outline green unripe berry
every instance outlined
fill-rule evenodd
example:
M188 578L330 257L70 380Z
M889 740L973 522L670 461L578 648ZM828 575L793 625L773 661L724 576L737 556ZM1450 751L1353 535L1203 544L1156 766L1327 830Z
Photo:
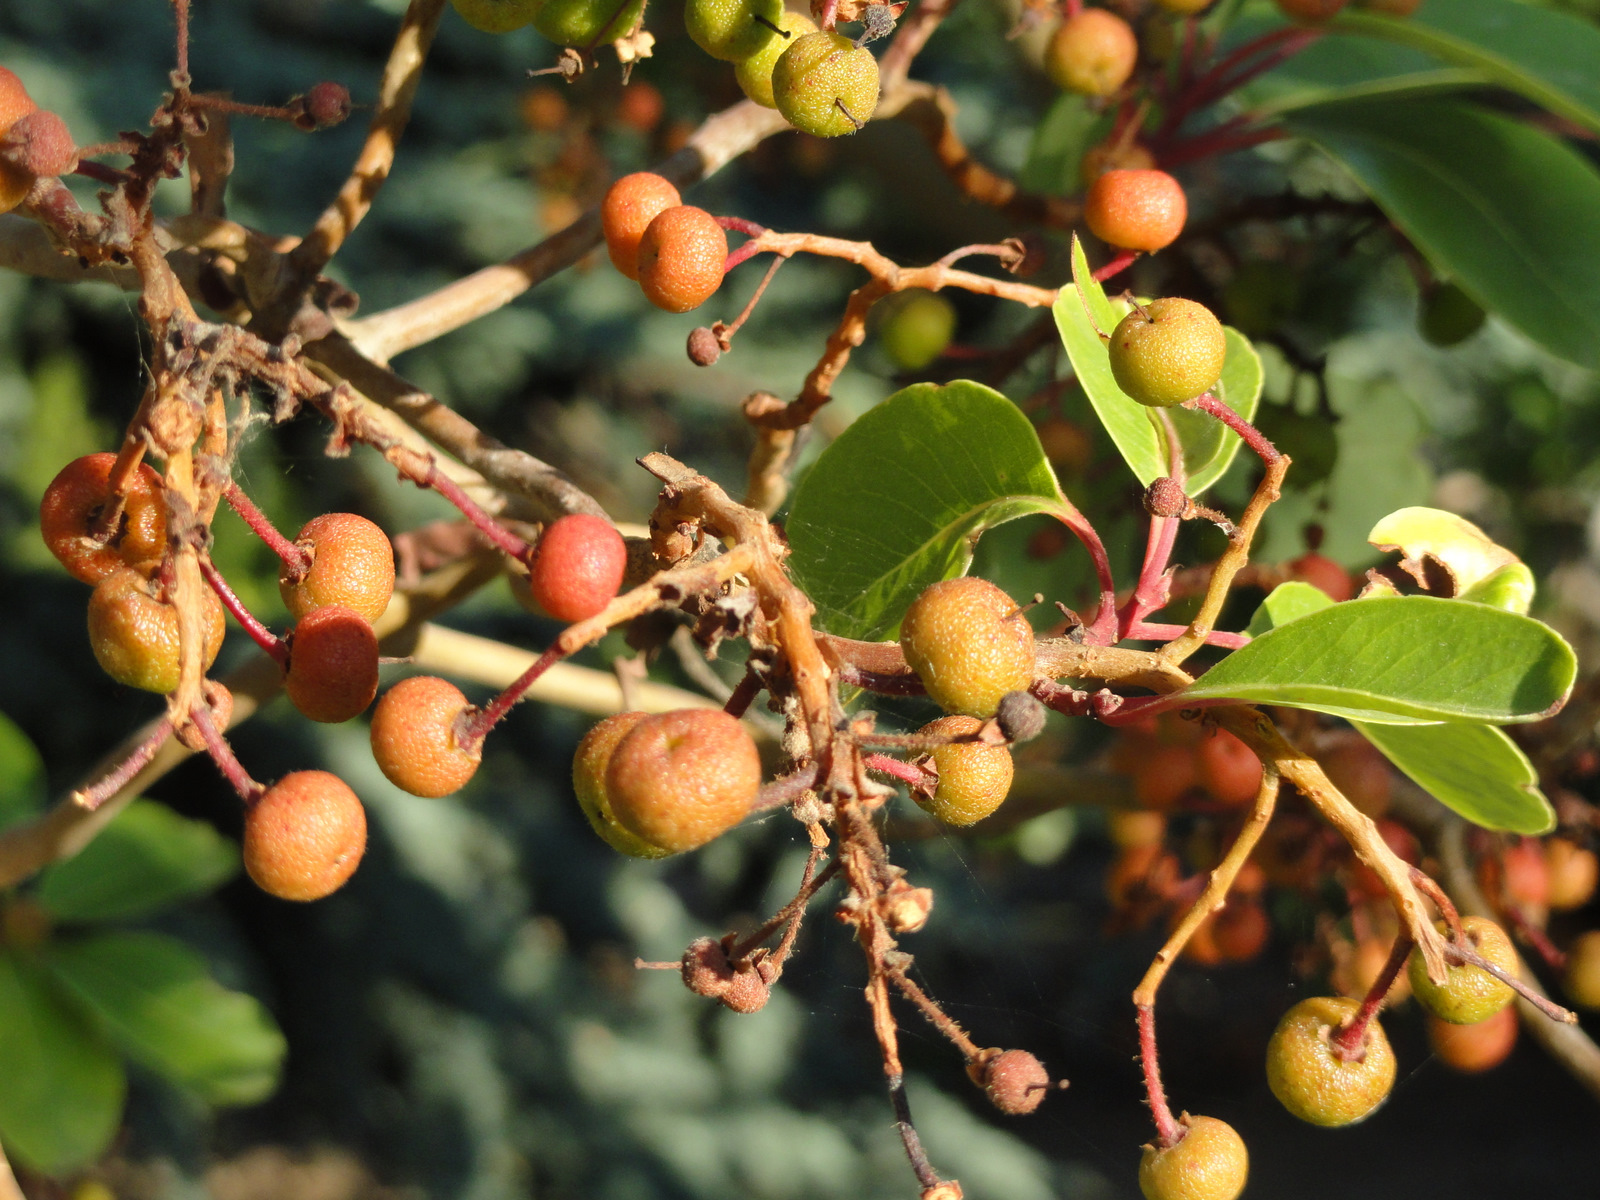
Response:
M1435 286L1424 294L1418 314L1418 327L1423 338L1431 344L1443 348L1454 346L1468 339L1482 327L1486 319L1486 312L1475 300L1452 281Z
M504 33L520 28L530 23L538 12L544 0L451 0L452 5L460 16L469 24L483 31L493 33Z
M644 0L543 0L533 20L534 28L547 39L561 45L580 47L591 47L615 40L629 33L637 22L643 10Z
M885 352L897 366L906 371L918 371L926 367L941 355L950 342L957 326L957 316L954 306L943 295L919 290L911 292L887 315L878 335Z
M1034 678L1036 649L1032 628L1013 600L991 582L973 577L962 577L933 584L911 604L902 622L900 640L907 662L917 674L929 696L948 711L982 719L993 716L1004 694L1026 690Z
M625 829L614 816L605 786L606 772L617 744L649 715L643 712L625 712L605 718L592 727L580 742L575 754L572 771L573 784L581 808L594 831L614 849L631 857L652 859L666 857L672 852L650 843Z
M778 25L783 12L782 0L688 0L684 13L686 29L693 41L714 58L736 63L765 51L770 43L788 44L772 27Z
M880 88L878 64L870 51L838 33L821 31L798 37L779 57L772 72L772 89L777 110L796 128L819 137L833 137L855 133L869 120L876 108Z
M1120 389L1136 402L1152 407L1168 407L1193 399L1212 389L1220 378L1227 350L1223 326L1207 308L1193 301L1179 298L1160 298L1126 315L1113 331L1108 348L1111 369Z
M759 105L769 108L777 108L773 93L772 77L776 62L797 37L817 32L817 26L807 15L785 9L776 22L781 32L770 37L757 52L735 63L735 73L737 81L747 97Z
M1455 1024L1474 1024L1496 1014L1511 1003L1515 995L1513 989L1481 968L1473 965L1449 966L1446 983L1436 984L1430 979L1420 952L1414 951L1408 965L1408 977L1417 1000L1442 1020ZM1463 931L1478 953L1511 976L1518 973L1517 953L1508 936L1498 924L1485 918L1468 916L1462 922Z
M1356 1123L1369 1115L1390 1095L1396 1074L1396 1062L1388 1040L1376 1019L1367 1025L1361 1058L1345 1061L1335 1051L1330 1038L1359 1011L1360 1003L1350 998L1314 997L1299 1002L1284 1015L1269 1042L1266 1064L1269 1088L1290 1113L1314 1125L1334 1127Z
M944 823L956 826L971 825L991 815L1005 800L1013 780L1013 764L1009 747L967 742L938 746L931 751L932 764L938 773L938 782L931 796L914 790L911 795L919 806ZM923 735L960 736L976 733L984 723L971 716L953 715L934 720L918 732Z
M1244 1189L1248 1176L1248 1153L1242 1139L1230 1125L1218 1119L1204 1116L1195 1117L1185 1113L1179 1122L1185 1131L1183 1137L1171 1147L1145 1146L1139 1168L1139 1185L1146 1200L1235 1200Z

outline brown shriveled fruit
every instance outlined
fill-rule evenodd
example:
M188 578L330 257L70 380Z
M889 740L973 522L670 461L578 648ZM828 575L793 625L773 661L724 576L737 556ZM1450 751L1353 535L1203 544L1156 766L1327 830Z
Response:
M120 518L110 540L103 543L91 537L92 528L108 502L109 475L118 455L105 452L79 457L61 470L45 491L40 507L40 529L47 548L75 578L94 585L119 568L136 566L148 575L166 552L167 515L160 476L145 463L131 474Z
M395 685L381 698L372 716L370 738L373 757L387 779L411 795L435 798L458 792L473 777L481 761L481 744L469 751L458 745L457 722L473 709L459 689L444 679L430 676L414 676Z
M728 251L726 236L716 219L703 209L682 205L662 211L651 221L640 238L637 256L638 278L642 292L653 305L673 313L685 313L703 304L721 285Z
M645 230L658 214L682 203L678 189L663 177L649 172L639 172L622 177L612 184L601 203L601 220L609 257L616 268L630 279L638 280L638 253L640 240Z
M990 1102L1000 1111L1009 1115L1024 1115L1034 1112L1053 1086L1048 1072L1034 1055L1026 1051L1013 1049L1004 1051L988 1059L980 1068L981 1084Z
M311 556L311 566L299 580L293 579L286 564L280 572L279 587L286 606L297 621L315 608L337 604L350 609L370 622L375 622L383 615L393 593L395 573L393 549L387 535L371 521L352 513L328 513L312 519L300 531L294 542Z
M1508 1058L1514 1048L1518 1032L1518 1022L1515 1008L1509 1007L1494 1015L1473 1025L1459 1025L1444 1021L1430 1013L1426 1019L1427 1036L1435 1055L1450 1068L1461 1073L1474 1074L1490 1070Z
M57 113L47 110L37 110L18 119L0 140L0 163L35 179L60 176L74 170L78 161L77 146L64 120Z
M578 745L572 767L573 784L582 811L597 834L613 848L628 856L649 859L666 857L670 852L644 840L623 827L614 816L606 790L606 772L613 752L623 737L648 716L645 712L631 711L606 717L591 728Z
M1396 1061L1384 1031L1375 1019L1366 1026L1362 1057L1345 1061L1336 1054L1329 1038L1356 1014L1360 1002L1350 998L1314 997L1299 1002L1284 1015L1270 1040L1267 1052L1267 1079L1271 1090L1290 1113L1310 1123L1331 1128L1356 1123L1371 1114L1389 1095L1396 1076Z
M1184 1113L1179 1122L1184 1130L1184 1136L1171 1147L1145 1146L1139 1168L1139 1185L1146 1200L1235 1200L1244 1189L1248 1176L1248 1153L1242 1140L1232 1126L1218 1119Z
M119 683L162 694L173 692L180 679L180 625L178 609L164 598L160 588L134 569L124 567L110 574L97 585L88 605L88 627L92 650L103 670ZM209 669L219 652L225 631L224 611L214 592L205 587L199 595L205 622L202 669Z
M286 776L265 791L246 813L243 847L243 862L252 880L266 892L285 900L310 901L325 897L343 885L358 867L366 845L366 820L362 805L352 790L337 777L324 771L299 771Z
M602 611L618 591L627 566L627 549L619 532L609 521L591 513L564 515L550 524L539 538L529 563L529 591L535 602L551 616L568 623L584 620Z
M1033 681L1036 664L1036 647L1032 628L1013 600L994 584L974 576L937 582L922 592L907 610L901 626L900 643L906 659L933 700L950 712L986 719L994 715L1004 694L1026 690Z
M673 854L702 846L740 822L747 815L761 787L761 763L753 740L736 719L717 709L685 709L647 717L626 734L613 750L606 774L606 792L614 816L623 827L646 842Z
M1447 981L1437 985L1429 978L1420 951L1414 951L1408 966L1410 985L1419 1002L1438 1017L1453 1024L1472 1024L1486 1019L1510 1005L1515 996L1514 989L1475 965L1449 966ZM1461 923L1467 939L1483 958L1513 977L1519 972L1516 950L1505 932L1496 922L1482 917L1468 916Z
M298 622L289 638L284 684L291 703L304 715L317 722L338 723L352 719L371 705L378 688L379 644L370 622L351 610L336 604L315 609Z
M913 788L912 797L918 805L942 822L956 826L971 825L992 814L1005 800L1013 780L1013 764L1009 747L969 742L941 745L932 750L930 755L938 776L937 784L931 796ZM958 736L976 733L984 724L978 719L962 715L952 715L935 720L918 731L919 735Z
M1114 169L1102 173L1090 186L1084 201L1084 221L1097 238L1118 249L1153 253L1172 243L1183 230L1187 216L1187 201L1183 189L1171 175L1159 170Z
M1093 97L1108 97L1119 91L1131 76L1138 57L1138 40L1127 20L1105 9L1086 7L1064 20L1051 38L1044 55L1044 66L1051 79L1064 90Z

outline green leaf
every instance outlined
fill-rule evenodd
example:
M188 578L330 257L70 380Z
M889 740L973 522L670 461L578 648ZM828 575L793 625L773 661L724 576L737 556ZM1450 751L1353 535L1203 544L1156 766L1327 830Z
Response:
M1415 596L1370 599L1331 606L1269 631L1222 660L1182 694L1186 700L1227 698L1310 709L1350 719L1392 724L1445 721L1477 721L1495 724L1536 720L1563 704L1575 679L1576 663L1572 650L1559 635L1535 620L1479 604Z
M1429 0L1412 18L1400 20L1348 10L1331 28L1389 40L1421 50L1441 60L1464 67L1596 132L1600 131L1600 30L1589 20L1550 8L1504 0Z
M1530 126L1459 102L1440 100L1329 103L1291 114L1286 126L1316 143L1350 170L1381 207L1438 268L1478 302L1556 354L1586 366L1600 365L1600 224L1592 216L1600 207L1600 171L1563 142Z
M33 743L9 717L0 713L0 827L29 818L42 810L46 800L46 785L43 761Z
M211 977L206 960L177 940L150 932L127 932L56 942L44 959L56 977L103 1022L114 1041L135 1061L191 1089L210 1103L223 1105L256 1103L274 1091L287 1044L264 1006L249 995L224 988Z
M1007 398L981 384L959 381L945 386L918 384L896 393L849 426L822 454L797 489L785 529L792 552L791 565L817 607L819 626L846 637L875 638L891 634L911 600L930 584L962 573L970 561L974 542L984 529L1033 513L1069 510L1030 421Z
M1027 158L1018 175L1018 185L1028 190L1049 195L1080 192L1080 164L1085 151L1108 134L1112 123L1113 110L1098 114L1090 108L1087 97L1072 93L1061 93L1035 127Z
M1482 724L1456 723L1402 726L1355 722L1356 727L1404 773L1456 813L1486 828L1528 835L1544 834L1555 826L1555 812L1537 785L1537 774L1528 759L1502 730Z
M1507 565L1518 562L1516 555L1496 543L1479 527L1454 513L1425 506L1410 506L1388 514L1376 524L1368 536L1369 543L1382 552L1399 551L1403 557L1400 565L1415 577L1423 570L1422 558L1430 556L1439 562L1450 576L1459 594Z
M1318 588L1302 581L1289 581L1277 587L1263 600L1244 631L1253 638L1259 637L1273 629L1331 606L1334 602L1329 596Z
M1128 310L1126 303L1110 301L1092 275L1080 241L1075 236L1072 256L1075 285L1062 287L1052 312L1079 382L1123 458L1144 485L1169 474L1165 437L1155 411L1131 399L1115 384L1101 331L1109 335ZM1224 473L1242 443L1211 416L1171 407L1166 411L1179 435L1187 477L1184 490L1196 496ZM1255 415L1264 377L1260 359L1244 334L1226 327L1228 353L1215 394L1248 421Z
M1537 585L1532 572L1524 563L1514 561L1475 583L1460 594L1461 599L1481 603L1525 615L1530 609Z
M125 1075L116 1053L90 1020L54 988L36 963L10 953L0 953L0 1140L17 1160L47 1174L60 1174L85 1165L105 1151L119 1127L126 1088Z
M142 799L133 802L75 857L51 866L41 876L36 898L60 921L97 921L137 917L214 888L237 872L239 861L237 847L205 823L181 817L162 804Z

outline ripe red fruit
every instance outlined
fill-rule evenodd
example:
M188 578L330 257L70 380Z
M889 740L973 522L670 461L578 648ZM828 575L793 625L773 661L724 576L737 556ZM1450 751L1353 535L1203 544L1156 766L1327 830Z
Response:
M1053 81L1064 90L1096 97L1111 96L1122 88L1132 73L1138 56L1138 40L1126 20L1102 8L1084 8L1068 18L1058 27L1045 52L1044 66Z
M112 678L125 685L165 694L177 688L180 676L180 650L179 613L157 586L133 569L123 568L110 574L96 588L88 604L88 628L92 649L99 664ZM208 670L219 652L225 630L223 609L215 594L208 587L199 595L206 621L201 663Z
M721 286L728 251L726 236L716 219L703 209L682 205L662 211L649 223L639 241L637 259L638 281L648 301L669 312L684 313L700 306Z
M285 688L292 704L310 720L327 723L340 723L361 714L372 702L378 688L379 642L369 622L351 610L335 604L313 610L298 622L288 641L288 660L285 672Z
M637 259L640 241L645 230L658 214L682 203L678 189L663 177L649 172L640 172L621 177L612 184L601 204L601 221L609 255L615 267L630 279L639 279Z
M1187 215L1187 202L1183 189L1171 175L1159 170L1121 170L1106 171L1093 182L1084 200L1084 219L1091 232L1109 245L1122 250L1156 252L1173 242L1183 230Z
M292 579L287 565L280 571L279 588L286 606L297 621L315 608L340 604L373 623L383 615L393 592L395 574L393 549L387 535L371 521L352 513L327 513L312 520L303 527L294 542L311 556L310 569L298 580Z
M674 854L704 845L744 819L756 797L761 783L761 762L752 738L735 718L717 709L684 709L657 715L640 722L617 743L607 768L605 788L614 816L623 827L652 845Z
M609 521L591 514L568 514L549 524L535 546L529 566L529 590L536 603L553 617L568 623L584 620L601 611L617 593L627 565L627 549L621 535Z
M1474 1074L1492 1069L1509 1057L1515 1045L1518 1032L1518 1021L1515 1008L1509 1007L1474 1025L1458 1025L1444 1021L1430 1013L1426 1019L1428 1039L1437 1057L1452 1069L1462 1073Z
M1185 1114L1179 1120L1186 1133L1171 1147L1161 1148L1148 1144L1144 1149L1139 1168L1139 1183L1146 1200L1236 1200L1243 1190L1248 1179L1248 1153L1242 1140L1232 1127L1219 1119Z
M985 719L994 715L1004 694L1026 690L1033 680L1037 650L1032 628L1013 600L990 581L968 576L935 583L923 591L908 609L902 621L900 639L902 651L930 697L948 711Z
M1357 590L1355 582L1347 571L1336 562L1313 551L1285 564L1290 578L1308 583L1320 589L1336 602L1342 602L1353 598Z
M130 478L121 516L109 542L96 541L91 535L92 528L108 502L110 473L117 454L106 452L79 457L62 469L47 488L40 504L40 531L48 549L74 577L94 585L119 568L138 567L147 575L166 552L167 516L160 477L148 464L141 464Z
M473 777L481 760L481 745L469 751L457 744L457 721L473 707L456 687L445 680L430 676L417 676L400 681L383 696L373 713L370 735L373 757L386 777L397 786L413 795L434 798L449 795L459 790Z
M1212 736L1202 739L1195 754L1200 783L1218 803L1226 807L1245 807L1253 802L1260 788L1263 770L1260 760L1243 742L1227 731L1218 729Z
M324 771L300 771L286 776L262 794L246 814L243 847L244 866L254 882L266 892L285 900L308 901L323 898L342 886L358 867L367 841L365 812L353 791L337 777Z

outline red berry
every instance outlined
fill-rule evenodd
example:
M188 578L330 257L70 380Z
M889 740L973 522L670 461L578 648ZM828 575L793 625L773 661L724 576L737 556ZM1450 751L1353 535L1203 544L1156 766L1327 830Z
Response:
M1183 189L1171 175L1159 170L1139 170L1117 169L1102 173L1090 187L1084 202L1084 219L1091 232L1109 245L1124 250L1155 252L1172 243L1183 230L1187 215L1187 202Z
M285 900L310 901L327 896L344 884L358 867L367 841L365 812L353 791L340 778L323 771L300 771L284 777L260 796L246 815L242 857L248 874L265 891Z
M548 526L535 547L529 566L529 589L535 602L553 617L568 623L584 620L602 611L619 590L627 564L627 549L621 536L611 522L590 513L564 515Z
M17 76L8 69L0 67L0 137L9 132L18 120L38 108ZM0 162L0 213L8 211L21 203L34 183L34 175L7 162Z
M1006 1050L989 1059L981 1068L982 1085L991 1103L999 1110L1009 1115L1022 1115L1034 1112L1052 1087L1048 1072L1034 1054L1021 1050Z
M1287 563L1287 571L1291 579L1300 580L1318 588L1336 602L1351 600L1356 593L1356 585L1350 575L1342 566L1325 556L1312 552Z
M400 681L383 696L373 713L370 735L373 757L386 777L400 789L421 797L442 797L458 791L473 777L481 760L481 745L469 751L458 745L457 722L472 709L462 692L447 681L433 676L417 676Z
M378 687L378 640L369 622L344 606L330 605L313 610L298 622L289 639L284 687L292 703L302 714L317 722L340 723L361 714L372 702Z
M649 223L639 241L637 258L638 280L647 300L668 312L684 313L700 306L721 286L728 251L725 233L714 217L700 208L682 205L662 211Z
M160 475L143 463L130 477L119 522L108 543L92 538L93 527L108 502L110 473L118 455L105 452L80 457L62 469L45 491L40 507L40 531L49 550L74 577L94 585L119 568L136 566L147 575L166 552L167 516Z
M649 172L641 172L624 176L612 184L601 204L601 221L609 255L615 267L630 279L638 280L638 254L640 241L645 230L658 214L682 204L679 190L663 177Z
M1174 745L1153 745L1135 767L1134 780L1135 797L1140 807L1161 811L1172 808L1198 781L1198 765L1194 746Z
M328 513L311 520L301 530L295 542L312 557L309 569L298 579L292 578L287 564L280 572L279 587L283 600L296 621L317 607L340 604L373 623L383 615L392 596L395 578L393 549L387 535L371 521L352 513Z
M1227 731L1220 729L1201 741L1196 753L1200 783L1219 804L1228 807L1245 807L1253 802L1260 788L1263 771L1261 761L1243 742Z

